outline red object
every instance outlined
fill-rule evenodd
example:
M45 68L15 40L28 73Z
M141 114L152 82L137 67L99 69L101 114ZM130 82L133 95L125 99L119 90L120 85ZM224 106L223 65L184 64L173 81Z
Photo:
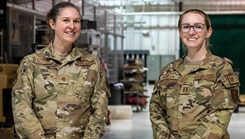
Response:
M135 96L127 96L126 99L126 104L130 104L137 105L137 104L143 107L146 106L147 102L146 97L141 97L137 96L139 97Z
M106 124L109 125L111 124L110 119L110 111L108 109L107 117Z

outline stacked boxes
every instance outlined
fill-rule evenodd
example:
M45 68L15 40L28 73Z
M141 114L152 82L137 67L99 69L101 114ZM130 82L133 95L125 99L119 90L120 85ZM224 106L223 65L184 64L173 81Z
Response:
M5 117L3 117L3 89L6 88L12 88L13 84L14 80L15 82L17 70L18 64L0 64L0 81L1 79L0 84L0 122L5 122Z

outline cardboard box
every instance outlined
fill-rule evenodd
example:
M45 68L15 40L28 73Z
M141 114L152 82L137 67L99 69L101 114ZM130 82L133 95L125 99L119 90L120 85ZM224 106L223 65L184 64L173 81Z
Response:
M241 106L245 106L245 94L240 94L240 98L239 105Z
M16 75L8 75L0 74L0 89L7 88L12 88L13 86L13 84L16 78Z
M5 117L3 117L3 99L2 95L3 97L2 90L5 88L12 88L13 86L13 82L15 81L16 77L17 70L18 66L18 64L0 64L0 122L5 122Z
M0 64L0 89L5 88L12 88L13 84L14 80L15 82L17 70L18 66L18 64Z
M18 64L0 64L0 74L8 74L6 75L16 74L17 68L18 68Z

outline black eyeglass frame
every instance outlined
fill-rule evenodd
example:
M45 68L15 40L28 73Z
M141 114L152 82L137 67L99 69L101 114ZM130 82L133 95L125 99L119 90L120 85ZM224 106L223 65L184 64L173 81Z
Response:
M197 32L202 32L203 30L206 26L205 24L201 23L195 23L195 24L191 26L190 24L186 23L182 24L179 26L179 28L181 31L186 33L190 31L192 27L194 31ZM188 29L189 28L187 32L187 30L185 31L184 32L182 26L184 25L188 25ZM197 31L196 29L200 29L198 28L195 29L195 27L198 25L202 25L202 28L201 26L200 30Z

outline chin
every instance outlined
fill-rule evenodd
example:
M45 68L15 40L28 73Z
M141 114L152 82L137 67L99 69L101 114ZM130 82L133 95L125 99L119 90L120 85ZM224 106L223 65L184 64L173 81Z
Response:
M199 46L196 45L185 45L189 48L195 48Z
M198 47L198 44L196 43L186 43L185 45L188 47L193 48Z
M66 41L71 43L75 42L77 38L67 38Z

